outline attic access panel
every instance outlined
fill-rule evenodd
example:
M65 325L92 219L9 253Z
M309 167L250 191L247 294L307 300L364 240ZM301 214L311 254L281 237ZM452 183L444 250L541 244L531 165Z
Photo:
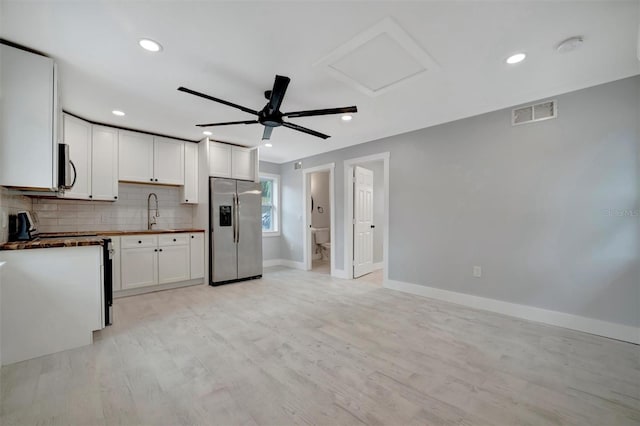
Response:
M321 67L333 77L372 97L379 95L400 84L437 68L435 61L392 19L387 18L349 41L332 52L324 58L314 64L314 66Z

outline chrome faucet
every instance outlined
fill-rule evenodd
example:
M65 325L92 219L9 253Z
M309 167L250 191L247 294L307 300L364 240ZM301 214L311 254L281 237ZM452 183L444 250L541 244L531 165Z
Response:
M152 230L152 226L157 224L157 217L160 217L158 205L158 198L156 194L154 193L150 193L148 197L148 230ZM152 208L151 207L151 199L152 195L155 199L155 213L152 217L151 212Z

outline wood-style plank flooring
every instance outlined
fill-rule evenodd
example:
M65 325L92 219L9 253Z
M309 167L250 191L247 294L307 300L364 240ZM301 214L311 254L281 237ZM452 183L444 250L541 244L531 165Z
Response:
M318 274L278 268L270 270L259 280L218 287L198 286L115 300L115 325L97 334L94 345L2 367L0 424L42 425L55 424L93 425L178 424L257 425L313 424L318 425L535 425L560 424L583 425L640 425L640 354L638 346L569 330L534 323L384 289L367 281L343 281Z

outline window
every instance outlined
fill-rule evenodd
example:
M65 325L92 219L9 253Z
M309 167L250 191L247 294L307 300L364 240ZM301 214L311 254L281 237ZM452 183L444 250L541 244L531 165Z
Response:
M278 218L279 214L278 210L279 198L279 176L277 175L263 173L260 175L260 179L262 191L262 228L263 234L276 236L279 235L279 222Z

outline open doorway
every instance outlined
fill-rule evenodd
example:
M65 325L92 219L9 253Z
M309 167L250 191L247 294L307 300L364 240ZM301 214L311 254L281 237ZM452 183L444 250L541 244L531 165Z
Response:
M388 194L388 167L389 153L384 153L371 156L352 159L345 162L345 182L346 186L345 191L345 239L346 243L345 258L347 277L352 278L382 286L384 282L388 277Z
M334 163L326 165L303 170L304 182L304 203L305 207L304 234L304 254L305 268L314 272L333 276L335 257L333 243L335 239L334 212L334 179L333 175L334 169Z

